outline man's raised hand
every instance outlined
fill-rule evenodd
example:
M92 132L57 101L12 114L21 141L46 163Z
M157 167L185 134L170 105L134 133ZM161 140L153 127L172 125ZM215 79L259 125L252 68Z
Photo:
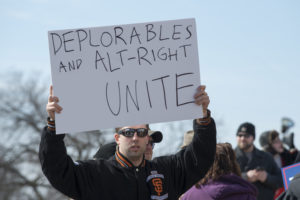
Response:
M51 84L50 89L50 94L48 100L48 102L46 106L46 110L51 120L55 120L55 113L61 113L62 109L62 107L58 105L59 99L58 97L54 96L53 95L53 87Z
M210 101L209 97L205 91L206 86L204 85L202 85L198 87L197 90L196 94L194 95L195 103L198 105L202 105L203 111L203 116L204 118L207 117L207 109L210 102Z

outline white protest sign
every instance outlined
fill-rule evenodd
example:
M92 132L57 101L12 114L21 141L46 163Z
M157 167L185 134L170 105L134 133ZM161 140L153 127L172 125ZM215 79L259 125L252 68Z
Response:
M200 83L200 78L195 19L190 19L144 23L124 25L52 31L48 32L51 62L52 79L55 96L59 97L59 104L63 109L62 114L56 114L56 133L67 133L78 132L131 125L198 118L202 116L202 107L194 104L193 96Z

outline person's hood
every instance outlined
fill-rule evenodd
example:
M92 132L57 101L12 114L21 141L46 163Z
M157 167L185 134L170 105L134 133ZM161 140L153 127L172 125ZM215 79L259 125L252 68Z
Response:
M214 181L210 181L206 184L200 187L204 190L214 199L231 199L231 198L236 196L238 198L239 195L243 195L243 196L247 194L251 196L253 195L254 197L257 196L257 190L255 186L236 175L232 174L228 175L225 175Z

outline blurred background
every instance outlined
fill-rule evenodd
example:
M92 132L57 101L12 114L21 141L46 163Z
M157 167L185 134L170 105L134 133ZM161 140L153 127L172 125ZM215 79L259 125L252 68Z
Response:
M130 0L125 1L81 0L8 0L0 0L0 132L0 199L52 199L66 199L52 188L42 174L37 155L41 131L46 121L45 107L51 82L50 61L47 32L53 30L91 27L190 18L196 18L201 83L207 85L207 91L211 100L210 108L217 123L218 142L230 142L234 147L236 143L235 137L238 126L245 121L254 123L257 137L266 130L275 129L281 132L283 116L289 118L295 124L285 132L288 137L293 131L295 148L300 147L300 105L300 77L300 2L296 0L285 1L277 0L257 0L247 1L231 0L223 1L185 0L144 1ZM91 158L101 145L112 140L113 129L93 131L87 134L68 135L66 141L69 153L74 160ZM183 133L192 128L192 120L153 124L150 128L162 130L164 137L163 141L154 148L154 156L176 153L182 143ZM258 139L254 142L259 149Z

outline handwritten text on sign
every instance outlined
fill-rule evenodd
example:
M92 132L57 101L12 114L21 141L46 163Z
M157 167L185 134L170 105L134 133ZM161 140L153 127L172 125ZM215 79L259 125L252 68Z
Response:
M197 118L202 115L201 107L195 105L193 97L197 88L200 84L199 68L195 19L190 19L135 24L114 26L52 31L48 32L51 61L52 78L55 94L60 100L59 104L63 107L62 113L56 115L56 133L77 132L130 125Z

